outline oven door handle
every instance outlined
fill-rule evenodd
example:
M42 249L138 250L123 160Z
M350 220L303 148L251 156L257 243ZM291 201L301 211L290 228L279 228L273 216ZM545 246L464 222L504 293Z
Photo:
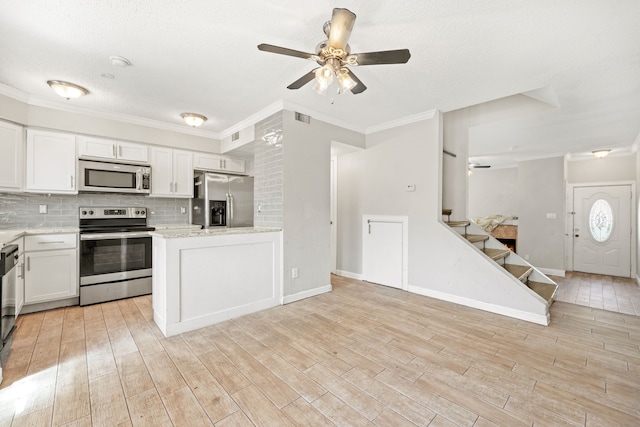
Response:
M139 238L150 237L151 233L146 231L144 232L137 232L115 233L91 234L80 234L80 241L95 240L105 240L122 239Z

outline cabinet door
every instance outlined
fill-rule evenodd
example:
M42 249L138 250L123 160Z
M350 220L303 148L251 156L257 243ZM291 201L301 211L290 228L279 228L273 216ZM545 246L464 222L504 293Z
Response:
M116 149L116 141L112 140L83 136L78 136L78 155L82 158L87 157L107 159L116 159L117 154Z
M23 127L0 121L0 153L3 153L0 157L0 191L21 191L23 184L22 180L23 172L24 155L23 146Z
M120 160L146 164L149 163L149 149L147 145L125 142L117 142L117 156Z
M206 171L218 171L222 170L222 157L210 154L200 153L194 153L194 169Z
M240 173L244 173L245 171L245 162L244 160L229 158L225 158L223 163L225 168L224 170L230 172Z
M58 250L26 253L25 286L25 303L28 304L55 300L78 296L78 292L77 249L69 249L67 250Z
M165 148L155 147L151 147L151 165L152 169L151 196L158 196L173 197L173 150Z
M75 135L42 131L28 130L27 135L26 160L26 191L34 192L59 193L77 193L76 186L76 150Z
M193 180L194 176L193 171L193 163L192 152L178 150L174 150L173 157L173 178L174 182L173 191L174 189L173 195L176 197L186 197L190 198L193 197Z

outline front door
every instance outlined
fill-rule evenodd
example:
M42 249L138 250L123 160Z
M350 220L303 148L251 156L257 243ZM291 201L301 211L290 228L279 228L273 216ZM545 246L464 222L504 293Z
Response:
M573 235L574 243L574 270L583 272L616 276L631 277L631 185L626 185L609 186L574 187L574 210L575 214Z

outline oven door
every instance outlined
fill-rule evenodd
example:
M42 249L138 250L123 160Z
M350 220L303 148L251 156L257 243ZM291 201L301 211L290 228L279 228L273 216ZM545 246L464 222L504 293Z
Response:
M149 232L125 232L123 233L86 233L80 235L80 286L146 277L150 277L152 273L152 238Z

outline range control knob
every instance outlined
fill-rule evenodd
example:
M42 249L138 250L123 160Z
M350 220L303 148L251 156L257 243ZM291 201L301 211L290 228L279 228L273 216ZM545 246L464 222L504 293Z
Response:
M87 211L85 210L84 210L80 213L83 215L87 215Z
M139 212L141 213L139 214L145 215L146 211L145 213L145 210L143 210Z
M138 211L137 209L135 212L136 215L139 215L140 213L139 209Z
M87 213L90 215L93 215L94 213L95 212L91 210Z

